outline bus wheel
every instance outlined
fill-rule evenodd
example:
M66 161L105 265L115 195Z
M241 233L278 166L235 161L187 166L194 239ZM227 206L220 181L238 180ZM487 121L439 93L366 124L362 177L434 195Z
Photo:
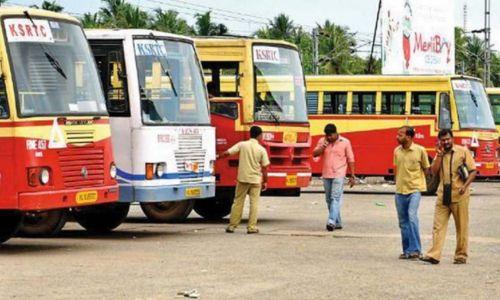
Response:
M57 234L61 231L65 224L67 220L67 209L57 209L55 210L40 211L30 212L24 212L24 220L18 234L19 236L30 237L42 237L53 236Z
M439 184L440 181L439 176L436 176L428 174L426 177L427 191L423 194L428 195L435 195L438 188Z
M170 222L176 222L185 220L191 212L194 204L194 200L190 200L176 201L154 202L140 202L141 208L150 221L161 223Z
M23 221L24 214L20 211L4 210L0 210L0 244L6 241L15 234L21 226Z
M233 202L233 197L216 197L208 199L197 200L194 207L195 212L204 218L210 220L218 220L223 218L228 215L231 211L231 207Z
M76 221L89 232L96 233L108 233L120 225L125 219L129 212L130 204L128 203L114 203L110 204L106 204L83 207L73 209L72 213Z

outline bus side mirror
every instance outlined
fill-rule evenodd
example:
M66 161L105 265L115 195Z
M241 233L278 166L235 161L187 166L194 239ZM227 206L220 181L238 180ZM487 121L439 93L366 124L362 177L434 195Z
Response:
M452 129L451 111L450 98L448 93L441 93L440 96L439 117L439 128L442 129Z

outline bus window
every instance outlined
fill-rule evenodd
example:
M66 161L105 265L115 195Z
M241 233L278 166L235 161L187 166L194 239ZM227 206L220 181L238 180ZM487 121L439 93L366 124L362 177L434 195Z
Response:
M448 94L446 93L441 93L440 96L440 105L439 124L439 128L442 129L450 129L452 126L451 115L450 111L451 113L450 99Z
M100 71L101 82L105 93L108 112L110 116L130 116L129 104L126 80L127 76L125 71L125 67L122 49L121 41L115 41L105 44L92 44L91 47L93 51L96 62Z
M210 98L215 97L239 97L239 89L238 87L239 83L238 62L203 62L203 67L204 77L207 84L207 88L208 92Z
M324 97L323 115L324 114L346 114L347 92L325 92Z
M210 107L211 113L214 114L226 117L233 119L237 119L238 117L238 107L236 103L234 102L211 102Z
M318 92L307 92L306 94L307 110L309 115L314 115L318 114Z
M490 99L493 112L494 120L495 118L495 123L496 125L500 125L500 94L492 94L488 96Z
M412 92L411 114L424 115L435 115L436 92Z
M382 114L397 115L405 115L406 92L382 92Z
M0 78L0 119L5 119L9 117L9 111L7 97L5 85L3 78Z
M352 114L375 114L375 109L376 93L374 92L353 92Z

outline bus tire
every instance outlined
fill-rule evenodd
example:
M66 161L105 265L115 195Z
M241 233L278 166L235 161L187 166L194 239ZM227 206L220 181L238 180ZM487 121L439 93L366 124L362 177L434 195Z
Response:
M210 220L219 220L227 216L231 212L231 208L233 203L233 197L215 197L213 198L197 200L194 207L195 212L201 216L205 219Z
M184 221L188 217L192 210L194 204L194 200L190 199L190 200L175 201L153 202L140 202L141 208L144 213L150 221L158 223L164 223Z
M23 221L24 215L21 211L9 210L0 210L0 244L6 241L16 234L16 233L22 225Z
M30 212L25 212L23 222L18 234L19 236L28 237L47 237L57 235L62 229L66 223L67 219L67 209L57 209L53 210Z
M440 180L439 176L436 176L430 174L426 175L426 177L427 191L423 194L428 195L435 195L437 191L439 184Z
M118 227L125 219L129 212L130 204L128 203L112 203L110 204L103 204L94 206L82 207L73 209L72 214L77 222L88 231L92 233L97 233L99 234L108 233Z

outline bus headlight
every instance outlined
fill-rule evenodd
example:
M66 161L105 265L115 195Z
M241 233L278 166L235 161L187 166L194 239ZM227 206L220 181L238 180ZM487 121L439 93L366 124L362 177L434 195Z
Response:
M44 185L48 184L50 180L50 173L48 169L46 168L41 168L40 171L39 179L41 184Z
M166 168L166 164L164 163L160 163L156 164L156 166L155 173L158 178L160 178L162 177L164 173Z
M109 171L110 172L110 176L112 179L116 179L117 175L117 168L115 164L116 163L111 163Z

